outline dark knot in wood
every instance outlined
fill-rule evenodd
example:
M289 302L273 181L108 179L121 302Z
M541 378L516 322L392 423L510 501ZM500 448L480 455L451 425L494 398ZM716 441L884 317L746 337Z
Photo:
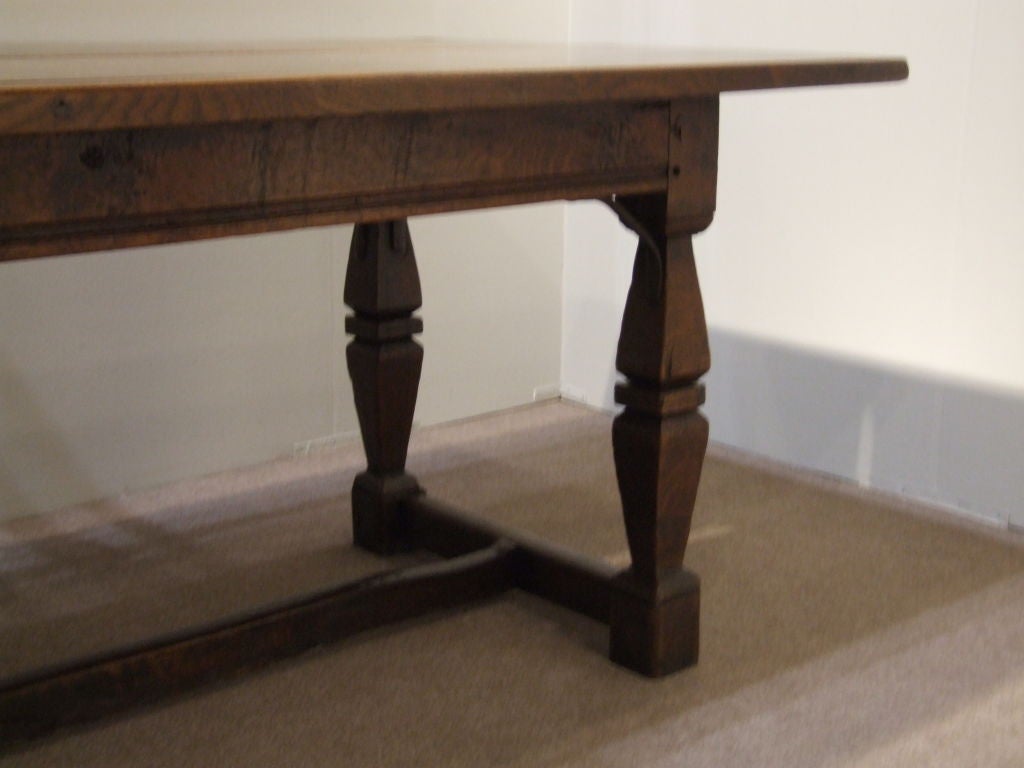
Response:
M94 145L90 145L78 156L83 165L92 170L97 170L103 167L105 160L105 155L101 147Z

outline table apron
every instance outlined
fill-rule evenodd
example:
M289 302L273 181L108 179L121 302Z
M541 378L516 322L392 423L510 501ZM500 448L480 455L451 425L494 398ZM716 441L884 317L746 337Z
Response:
M411 215L522 203L663 191L668 185L669 104L605 103L443 113L400 113L57 134L0 136L0 261L336 223L380 221Z

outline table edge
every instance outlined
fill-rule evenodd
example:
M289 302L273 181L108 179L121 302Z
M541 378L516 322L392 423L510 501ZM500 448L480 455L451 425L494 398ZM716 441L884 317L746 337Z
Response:
M644 66L611 69L589 68L532 71L371 74L353 77L304 77L300 78L96 84L53 83L37 86L0 87L0 135L151 128L229 122L286 120L388 112L420 112L487 109L511 109L593 102L661 102L740 91L899 81L908 78L909 66L903 58L826 59L704 66Z

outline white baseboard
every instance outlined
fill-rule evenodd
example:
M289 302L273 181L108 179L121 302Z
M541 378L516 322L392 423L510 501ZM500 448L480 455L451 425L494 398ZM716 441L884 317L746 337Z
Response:
M300 442L294 444L292 455L296 457L306 456L325 451L332 451L342 445L354 442L360 438L359 430L350 430L322 437Z
M538 402L546 400L557 399L562 396L561 387L557 384L549 384L534 388L532 395L532 402Z
M712 370L707 379L707 411L714 441L792 465L844 478L861 485L1004 526L1024 526L1024 397L916 373L880 367L711 329Z

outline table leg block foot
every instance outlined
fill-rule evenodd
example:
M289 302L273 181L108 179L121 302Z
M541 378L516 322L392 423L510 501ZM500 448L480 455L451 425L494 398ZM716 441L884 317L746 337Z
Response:
M367 471L356 476L352 491L353 537L357 546L380 555L388 555L409 549L409 526L402 508L402 502L422 491L414 477L406 473L380 476Z
M653 589L641 583L628 571L621 574L612 582L610 606L610 655L613 662L649 677L662 677L697 663L699 645L700 580L693 572L684 570L664 579Z

